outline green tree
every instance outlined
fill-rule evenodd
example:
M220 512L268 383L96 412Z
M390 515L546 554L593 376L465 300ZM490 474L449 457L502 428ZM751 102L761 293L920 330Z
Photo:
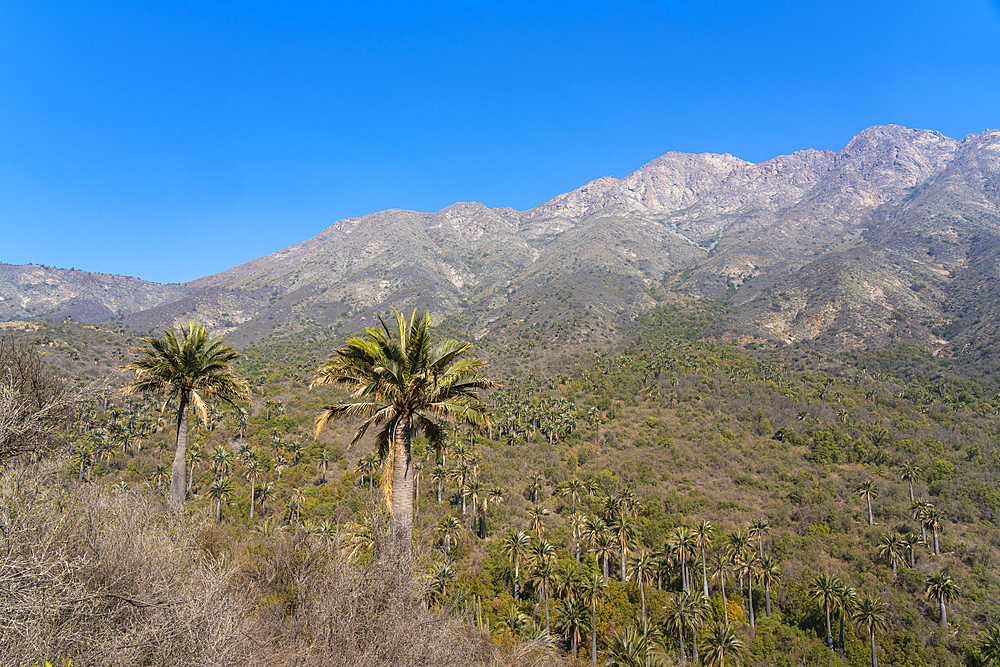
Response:
M592 573L589 577L585 579L582 589L583 598L586 604L590 605L592 614L591 631L591 651L592 665L597 665L597 645L596 612L597 603L602 600L606 591L606 579L597 573Z
M875 635L877 631L883 631L887 628L884 606L878 596L866 593L858 601L852 616L853 620L867 631L870 639L872 667L878 667L876 651Z
M781 568L776 559L772 555L767 555L759 560L759 577L760 581L765 587L766 613L767 618L771 616L771 587L781 581Z
M903 556L906 548L906 544L898 534L885 533L880 537L876 549L876 556L891 567L894 582L898 581L898 565Z
M977 649L981 659L987 665L1000 665L1000 623L980 633Z
M635 580L638 584L641 601L641 619L646 620L646 599L644 589L645 584L651 581L655 572L655 561L646 550L640 550L630 558L628 570L627 574L630 580Z
M939 619L941 627L947 628L949 624L947 619L946 602L951 602L958 594L958 589L957 585L951 577L942 571L926 577L924 584L924 591L929 599L936 598L939 604Z
M709 596L707 567L706 562L706 549L711 546L714 528L710 521L706 520L701 520L694 530L697 548L699 548L701 557L703 574L703 594L707 597Z
M449 516L440 520L437 525L437 531L441 535L445 545L446 564L451 564L451 544L453 540L457 541L462 529L462 525L456 517Z
M582 637L584 625L585 612L582 606L575 597L569 597L561 601L557 611L558 617L556 628L569 643L571 653L574 659L577 655L577 648Z
M514 568L513 591L513 597L520 600L520 590L519 567L521 560L527 556L531 545L531 541L528 535L522 531L510 529L502 539L501 544L502 553L509 559Z
M825 573L820 573L813 578L809 591L810 598L816 601L820 607L824 610L826 618L827 642L830 651L834 650L831 622L831 611L836 603L838 590L842 583L838 578Z
M771 533L771 528L769 522L763 518L758 518L750 521L748 531L750 537L757 540L758 544L758 554L761 559L764 557L763 546L763 537Z
M925 509L923 515L923 521L926 526L930 527L932 531L934 550L935 556L940 556L939 534L939 530L943 523L945 516L944 511L938 508L932 506Z
M185 482L187 443L188 409L191 405L204 423L208 422L207 401L222 400L238 408L236 401L250 401L250 389L247 382L233 373L232 364L239 354L220 338L209 338L204 327L192 322L186 326L182 325L179 334L171 329L164 330L164 338L142 338L147 347L138 348L139 359L121 368L135 377L121 389L123 395L143 394L164 396L177 401L176 425L177 429L175 454L172 468L169 503L172 508L178 509L186 498Z
M744 644L738 637L734 629L723 623L717 623L710 627L703 637L701 642L703 654L704 664L710 667L725 667L727 660L733 665L739 665L742 660L742 651Z
M228 477L223 477L213 481L208 490L210 498L216 501L217 507L217 522L221 522L221 509L224 502L228 503L232 497L234 490L233 481Z
M841 659L844 660L845 646L845 638L844 634L845 624L845 619L852 616L857 605L858 596L856 589L841 582L838 582L833 603L839 615L839 650Z
M869 526L873 526L872 500L877 499L879 495L878 489L873 480L865 480L855 488L855 492L858 496L865 500L867 508Z
M413 431L422 432L435 447L443 444L443 432L437 419L443 418L480 427L490 424L487 409L480 401L478 391L494 387L494 383L483 376L484 363L478 359L461 358L470 346L450 340L432 341L429 330L429 315L413 315L408 323L403 315L393 310L396 319L397 333L379 316L381 327L365 329L364 336L353 338L335 351L331 359L319 368L311 386L333 384L347 388L356 401L327 405L316 419L316 435L330 422L344 418L363 418L351 444L357 443L372 426L381 427L375 437L377 446L392 472L383 488L391 513L392 538L401 569L408 573L412 567L413 477L410 448Z
M530 517L531 521L530 529L534 531L540 539L544 531L544 519L550 515L550 511L546 508L538 505L535 505L527 510L528 516Z
M907 462L902 464L900 468L900 479L908 483L909 497L911 503L915 502L914 496L913 483L916 479L919 479L919 475L922 471L921 467L915 464Z

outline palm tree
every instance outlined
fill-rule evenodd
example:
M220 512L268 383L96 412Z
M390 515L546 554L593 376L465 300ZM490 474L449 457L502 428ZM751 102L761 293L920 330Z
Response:
M544 531L544 519L550 515L550 511L547 508L537 505L528 509L527 512L531 520L530 529L534 531L540 539Z
M715 580L718 578L722 595L725 626L729 627L728 611L726 593L726 576L730 567L730 561L724 550L719 550L712 559L713 568L712 579Z
M834 650L831 622L831 610L836 602L838 589L842 586L842 582L836 577L832 576L827 573L820 573L814 577L809 592L810 598L816 601L825 612L826 616L827 642L830 651Z
M621 630L617 631L609 647L606 665L617 667L639 667L645 664L650 652L649 643L636 626L628 626Z
M609 559L618 552L618 543L614 535L609 530L598 534L595 543L595 557L600 559L602 563L602 573L605 579L608 580Z
M863 482L855 489L855 493L860 497L866 501L867 507L869 527L873 525L872 500L878 498L879 494L874 481L869 479Z
M768 521L763 518L758 518L750 521L748 531L747 531L750 536L758 541L758 550L760 559L764 557L763 548L763 540L764 536L770 534L771 528Z
M188 407L192 406L204 423L208 421L207 400L222 400L236 407L236 401L250 401L250 389L247 381L233 374L232 363L239 355L220 338L209 339L203 326L191 322L180 327L179 335L171 329L164 330L164 338L142 338L148 347L138 348L141 358L121 368L134 374L135 379L123 386L122 395L143 394L166 395L167 399L177 398L177 425L176 448L172 469L169 503L173 509L179 508L186 498L185 485Z
M615 537L620 550L621 557L620 561L621 565L621 582L627 581L626 570L626 559L629 545L634 538L634 531L624 512L622 515L618 517L608 526L611 533Z
M457 518L450 516L440 520L437 525L437 531L442 535L445 545L446 564L450 564L451 560L451 544L452 540L457 541L462 529L462 525Z
M266 503L269 502L275 498L276 492L274 485L270 483L266 483L256 488L256 497L263 516Z
M922 472L922 468L916 464L908 463L903 463L900 468L900 480L908 482L909 494L909 498L911 503L915 502L913 487L913 482L919 478L919 473Z
M727 535L728 544L726 546L726 550L727 556L731 564L736 565L739 560L745 560L748 554L752 553L752 539L747 530L735 530ZM740 593L743 594L743 578L741 574L739 577Z
M945 602L951 602L958 594L958 589L957 585L951 577L942 571L929 576L925 579L924 588L928 598L937 598L939 605L939 620L942 628L947 628L949 624L947 620L947 616Z
M703 594L707 597L709 596L707 568L706 563L706 548L711 546L714 528L710 521L706 520L702 520L696 527L694 531L697 546L700 550L703 569Z
M644 584L652 580L654 573L654 560L646 550L641 550L631 557L629 564L628 573L629 579L635 579L638 583L641 601L641 619L646 620L646 601L644 591Z
M392 471L383 489L391 513L392 537L402 570L409 573L412 563L413 495L412 491L411 434L422 431L436 448L443 444L443 432L437 418L445 418L479 427L489 424L487 409L479 400L478 391L496 386L482 375L484 364L481 360L460 358L470 347L451 340L432 342L429 332L429 316L412 315L409 324L400 313L393 311L398 329L396 337L380 315L381 328L365 328L365 337L353 338L335 351L331 359L319 368L311 386L334 384L346 387L357 401L324 406L315 423L316 436L330 422L344 418L364 418L351 443L356 444L372 426L382 426L376 435L376 444Z
M559 618L555 627L570 644L570 650L573 657L577 657L577 648L582 637L585 610L575 597L568 597L562 601L557 611Z
M686 648L685 635L689 629L696 630L704 616L705 607L703 602L705 598L701 595L693 595L682 592L676 592L671 595L665 607L664 625L670 632L676 632L679 642L679 661L682 666L686 665ZM694 649L696 656L698 649Z
M437 482L437 501L439 505L442 501L442 496L443 484L446 479L448 479L448 470L443 465L439 464L431 470L431 479Z
M910 532L906 532L899 535L900 543L907 553L909 561L909 568L915 568L915 548L920 542L920 540L915 533Z
M597 573L593 573L584 582L582 592L584 601L591 606L592 615L591 632L591 649L592 665L597 665L597 646L596 623L596 605L603 597L606 591L607 584L606 579Z
M533 567L531 581L532 585L539 594L540 602L544 602L545 613L546 631L550 630L549 600L555 575L554 560L554 549L549 543L539 540L535 545L532 555Z
M333 456L327 448L323 448L321 451L319 456L322 470L321 483L326 483L327 469L329 463L333 460Z
M519 599L520 588L519 571L520 560L526 556L531 545L530 539L526 533L511 528L501 541L501 549L503 553L511 562L514 568L513 595L514 599Z
M852 616L853 620L868 631L870 639L872 662L872 667L878 667L876 651L875 636L876 631L885 630L887 623L883 604L877 595L867 593L858 601Z
M252 522L254 511L255 489L255 484L262 476L263 472L257 459L256 456L252 456L252 449L245 460L244 467L244 473L251 485L250 502L250 519Z
M843 660L845 649L845 639L844 634L845 618L851 616L856 608L858 598L856 590L852 587L841 582L837 586L834 601L834 605L839 614L839 650L841 659Z
M563 485L561 489L561 495L570 497L572 501L572 512L575 516L577 512L577 503L581 495L587 491L583 483L578 478L574 478Z
M208 490L209 495L217 504L217 523L221 523L221 509L223 501L228 502L233 495L234 489L232 480L228 477L224 477L213 481Z
M531 480L528 489L529 493L533 493L533 504L538 505L538 492L544 488L544 477L538 473L533 473L530 479Z
M157 483L158 491L162 492L162 482L170 476L170 468L165 463L155 465L153 473L153 478Z
M583 531L587 528L588 522L588 517L584 514L573 514L571 518L571 524L575 548L575 553L576 561L579 565L580 559L580 542L583 535Z
M710 667L725 667L727 658L735 665L739 665L742 659L743 642L737 636L735 630L722 622L712 625L702 639L702 647L704 664Z
M933 507L933 505L926 501L911 501L910 508L914 519L918 521L920 525L922 542L927 545L926 526L925 520L927 511Z
M477 525L478 523L478 517L477 513L479 496L485 490L485 485L480 481L474 479L466 482L465 493L471 498L472 512L472 521L473 533L478 535Z
M223 445L217 445L213 450L211 458L213 469L216 479L224 477L228 474L234 463L234 457L232 451Z
M939 529L944 521L945 515L941 509L932 506L924 510L923 517L923 523L932 529L934 549L935 556L940 556L940 551L938 533Z
M1000 665L1000 623L986 630L980 635L978 647L979 653L985 665Z
M759 560L759 580L765 585L766 614L767 618L771 616L771 599L770 592L771 586L777 584L781 578L781 568L776 559L772 555L767 555Z
M193 478L196 466L203 460L203 456L200 445L197 440L191 447L187 449L185 459L190 468L190 472L187 485L187 493L191 492L193 485Z
M747 581L749 624L752 630L755 626L755 620L752 589L753 580L759 576L760 568L760 559L758 555L752 551L750 551L737 558L734 563L738 574L741 578L745 577Z
M906 545L898 534L884 533L880 538L876 550L876 554L878 558L891 566L894 582L898 581L898 564L901 559L906 548Z

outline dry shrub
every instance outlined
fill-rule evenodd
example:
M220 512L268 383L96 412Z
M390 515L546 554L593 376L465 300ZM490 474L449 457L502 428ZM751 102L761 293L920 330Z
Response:
M353 565L315 536L287 534L244 536L219 549L219 534L212 535L213 548L205 549L205 535L213 531L209 517L170 514L160 498L142 490L126 491L59 484L57 464L43 463L38 466L4 473L0 481L0 667L30 664L33 660L73 661L74 665L287 665L382 666L405 665L544 665L561 663L557 655L541 645L495 642L460 617L424 608L410 586L378 557L363 565Z

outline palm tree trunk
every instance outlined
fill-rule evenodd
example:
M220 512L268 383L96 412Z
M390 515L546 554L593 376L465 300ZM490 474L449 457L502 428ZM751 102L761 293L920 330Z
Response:
M621 581L624 583L626 580L625 557L625 547L626 546L622 545L621 552Z
M874 631L870 631L870 637L872 657L872 667L878 667L876 651Z
M679 632L679 652L680 658L679 662L682 667L686 667L686 648L685 646L683 628Z
M720 590L721 588L723 602L725 622L727 629L729 626L727 603L725 587L725 582L724 577L721 581Z
M752 630L755 626L755 621L753 605L752 588L752 577L748 577L748 603L750 626Z
M181 395L179 404L177 422L176 450L172 465L170 491L168 502L171 509L178 510L184 502L186 496L185 481L187 469L186 460L187 418L188 399L187 395Z
M771 600L770 596L769 583L765 583L766 612L766 615L769 619L771 615Z
M519 593L520 589L519 582L519 560L515 557L514 567L515 565L514 590L514 596L515 600L519 600Z
M706 560L705 553L704 544L702 544L701 549L702 562L703 570L703 592L706 598L709 598L709 593L707 575Z
M596 594L592 600L592 640L591 644L592 660L592 665L597 666L596 643Z
M936 525L932 525L933 537L935 556L940 556L938 534L937 530Z
M844 638L845 612L842 608L840 614L839 644L839 649L841 660L845 659L844 658L845 645Z
M695 665L699 665L699 651L697 641L697 628L692 625L692 660Z
M871 499L870 495L866 496L868 515L869 526L873 526L873 517L871 503Z
M639 577L639 584L641 600L641 617L644 622L646 619L646 604L644 592L643 578L640 573Z
M251 479L251 483L250 514L250 519L252 522L254 511L254 498L255 494L254 493L255 489L254 488L255 484L253 479Z
M940 619L940 626L943 628L947 628L948 624L945 604L943 596L939 597Z
M825 608L826 614L827 636L828 645L830 650L833 651L834 647L832 634L832 630L830 618L830 608L827 604Z
M438 504L442 504L442 482L439 478L438 482L437 495L437 500Z
M393 445L395 449L393 463L392 514L391 521L394 545L400 565L400 571L405 580L409 577L412 561L413 492L413 469L411 463L410 440L410 415L400 416L396 423Z

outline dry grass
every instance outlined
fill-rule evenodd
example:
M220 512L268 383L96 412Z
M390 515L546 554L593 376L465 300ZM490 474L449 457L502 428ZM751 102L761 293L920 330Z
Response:
M558 664L560 658L540 645L497 643L459 617L424 608L406 583L376 558L362 567L349 563L316 537L290 534L241 536L219 548L220 536L207 517L171 514L158 499L144 492L62 485L57 464L48 462L29 469L7 470L0 479L0 667L24 665L36 660L73 661L74 665L329 665L338 666ZM205 539L215 531L211 549Z

